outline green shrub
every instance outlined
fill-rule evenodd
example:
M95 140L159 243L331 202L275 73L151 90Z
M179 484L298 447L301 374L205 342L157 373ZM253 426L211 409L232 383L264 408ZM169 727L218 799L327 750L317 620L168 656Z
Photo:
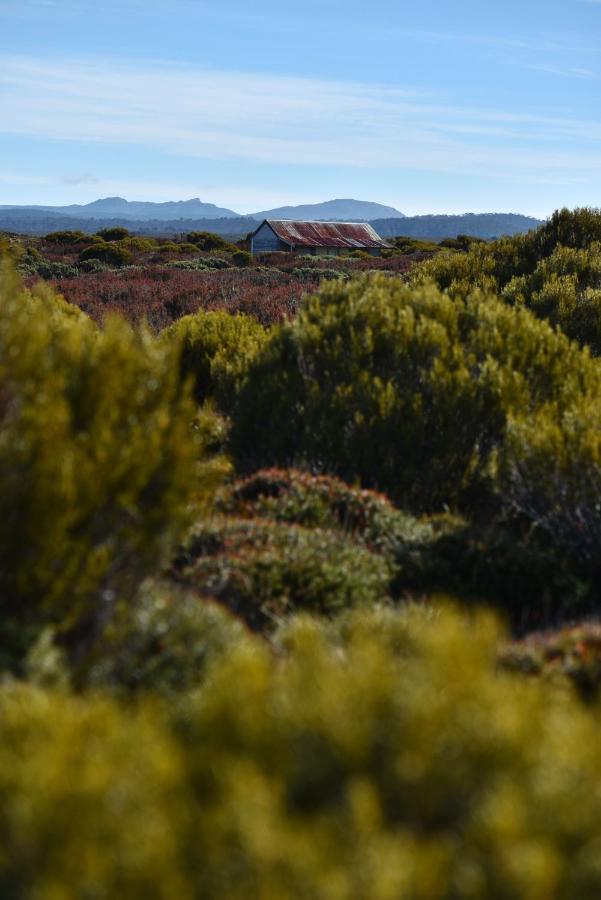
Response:
M348 606L365 605L386 599L391 570L385 559L340 533L318 528L311 529L267 521L217 519L193 530L176 561L173 572L178 582L198 591L201 596L213 597L243 619L255 630L270 629L285 616L300 610L333 614Z
M490 487L491 463L497 448L503 445L509 413L527 415L546 401L567 408L582 392L596 392L600 373L588 356L525 311L510 308L494 298L479 294L455 302L431 286L411 289L395 279L374 276L348 283L332 282L304 302L296 320L277 329L252 367L239 398L233 422L232 446L240 465L247 468L298 462L386 492L403 507L429 511L448 505L481 503Z
M440 245L432 241L422 240L410 237L402 236L392 238L392 242L398 250L404 254L411 255L417 253L427 253L431 254L440 252L441 248Z
M129 236L123 239L123 246L133 251L144 253L151 253L157 249L157 243L155 239L148 237Z
M236 266L241 267L249 267L252 263L252 256L250 252L243 250L238 250L232 254L232 261Z
M38 252L29 247L20 259L17 267L20 274L24 277L28 277L35 276L47 280L55 278L66 278L75 277L80 274L78 267L58 261L51 261L46 259Z
M203 251L220 250L224 250L230 247L229 243L219 235L210 232L202 231L195 231L187 234L186 241L194 245Z
M500 663L504 669L526 675L543 677L556 686L571 684L583 699L589 701L598 701L601 687L601 627L597 621L591 621L546 632L533 634L519 641L512 641L502 647L499 654Z
M187 593L171 583L150 582L143 585L134 602L123 604L82 671L77 672L79 684L107 691L120 696L145 691L174 696L197 687L203 682L209 666L243 638L246 632L241 622L226 612L222 606L199 598L197 594Z
M456 238L445 238L439 242L439 247L448 249L452 249L467 252L473 244L485 242L483 238L462 234L458 234Z
M267 340L268 332L252 318L244 315L233 316L222 311L202 312L183 317L162 333L162 340L168 343L176 343L181 349L181 367L182 377L193 376L195 396L199 404L212 397L224 412L230 411L235 396L239 391L253 360Z
M589 562L597 562L601 537L601 405L597 396L578 398L572 406L560 411L549 405L537 411L534 415L511 421L505 455L502 461L505 496L516 512L535 522L540 530L546 533L573 556Z
M176 253L180 251L180 245L173 241L164 241L156 248L159 253ZM193 252L197 251L196 245L189 245L193 247Z
M136 333L120 320L110 320L101 333L82 313L42 288L35 292L24 291L6 268L0 279L0 577L3 635L14 629L26 639L27 629L49 621L74 632L83 644L101 630L112 609L117 595L126 598L144 575L157 569L190 517L189 507L199 490L198 460L204 432L192 430L193 405L179 378L177 347L158 343L146 333Z
M390 553L399 540L413 539L423 532L422 524L409 515L394 508L387 498L374 492L352 487L335 478L313 475L302 471L273 469L260 471L233 484L227 493L219 499L221 509L231 515L246 518L265 518L274 521L305 526L337 530L379 552Z
M472 243L463 254L444 253L415 268L411 276L414 283L432 280L442 289L447 290L454 296L463 297L478 287L498 294L509 303L524 305L541 318L548 319L581 344L590 346L595 355L601 355L601 211L583 209L571 212L567 210L558 211L540 228L527 234L498 240L488 244Z
M130 233L127 228L119 226L109 227L100 230L95 234L106 242L115 242L130 238Z
M68 245L80 243L90 239L90 236L79 230L63 230L61 231L56 231L45 235L43 239L45 242L59 244Z
M79 255L79 260L83 262L91 260L99 260L110 265L117 266L123 266L133 263L133 255L126 245L116 242L114 243L98 243L84 249Z
M231 263L225 258L208 256L210 257L200 257L193 259L172 261L167 265L171 268L181 269L185 271L201 271L232 268Z

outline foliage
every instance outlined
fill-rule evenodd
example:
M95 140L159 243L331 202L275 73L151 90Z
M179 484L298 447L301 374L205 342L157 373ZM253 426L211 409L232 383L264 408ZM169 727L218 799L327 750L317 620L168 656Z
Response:
M439 247L449 249L454 249L460 251L467 252L472 245L476 243L481 243L485 240L482 238L476 237L469 235L459 234L454 238L445 238L439 242Z
M131 264L133 261L133 256L130 249L123 243L116 240L112 243L96 243L82 251L79 256L79 261L86 261L96 259L111 265L120 266Z
M97 232L96 233L98 237L107 242L111 242L122 241L130 237L130 233L127 228L119 226L114 226L102 229Z
M232 254L232 261L236 266L241 267L246 267L252 265L252 256L249 251L243 250L238 250Z
M276 331L250 372L237 406L232 430L232 446L240 465L250 467L298 462L336 474L349 482L359 477L364 485L386 491L400 505L422 511L441 509L444 505L481 503L494 475L496 450L504 445L509 413L527 415L546 402L565 408L583 393L597 391L600 371L575 346L524 311L511 309L493 298L479 293L455 302L431 286L412 289L395 280L374 275L345 284L338 281L323 285L319 292L306 300L295 320ZM266 421L277 421L278 428L264 428Z
M418 282L431 279L453 296L463 297L476 287L495 292L509 303L526 306L539 317L548 319L580 343L590 346L595 355L601 354L601 212L590 209L558 211L540 228L526 235L500 239L490 244L472 244L468 252L460 255L442 254L420 266L411 278Z
M372 550L391 556L396 552L398 542L412 542L430 536L430 528L409 515L394 508L385 496L348 485L338 479L327 476L319 476L300 471L271 469L257 472L247 478L235 482L227 493L219 498L220 509L230 515L246 518L265 518L273 521L339 531Z
M71 303L78 306L99 323L103 322L108 313L119 313L133 323L145 321L158 332L182 317L200 311L223 310L233 314L240 313L251 316L265 326L294 315L305 287L300 281L278 272L261 272L254 268L201 271L187 271L180 268L162 267L134 268L54 281L54 286Z
M209 256L186 260L177 260L169 264L171 268L180 269L186 271L202 271L223 269L227 269L231 268L231 264L226 258L220 257L213 257Z
M405 236L399 236L387 240L391 243L404 254L432 254L440 252L440 245L431 241L427 241Z
M154 341L146 332L136 333L119 320L110 320L102 333L79 311L41 287L32 292L24 290L8 269L3 269L0 285L0 594L2 598L3 651L9 648L6 636L13 633L25 641L29 629L48 621L76 634L83 646L97 634L110 616L117 595L127 598L143 576L160 565L189 519L189 506L198 494L198 462L204 431L192 429L193 407L178 377L177 348Z
M177 341L180 346L180 364L182 377L193 376L196 401L200 404L211 397L225 413L231 409L252 362L266 342L268 334L266 330L252 318L242 315L233 316L221 311L199 312L194 315L184 317L161 334L164 341Z
M502 460L506 498L517 512L536 522L539 529L576 557L597 565L601 535L601 407L597 394L580 398L559 413L553 406L547 405L530 417L511 422L506 453Z
M265 521L228 518L210 521L192 531L174 565L172 576L181 584L205 597L214 598L240 617L253 629L268 630L293 612L301 610L333 614L348 606L373 604L386 597L392 571L384 558L359 545L349 537L331 530Z
M310 896L331 900L444 900L448 897L534 900L571 897L594 900L601 891L598 855L601 815L598 759L601 749L599 718L576 705L568 692L494 671L499 634L488 617L480 615L470 623L452 611L423 609L400 614L385 610L349 613L326 627L303 616L274 637L275 652L245 636L210 664L204 690L162 704L142 699L132 709L92 694L82 698L28 686L5 686L0 693L0 889L3 896L161 898L294 900Z
M218 235L210 232L202 231L195 231L187 234L186 241L193 244L201 250L206 251L231 249L231 246L225 239Z
M56 231L45 235L44 242L62 245L70 245L85 242L89 235L87 235L83 232L78 230L64 230L60 231Z
M584 700L593 701L598 700L601 686L601 625L595 620L576 625L566 626L558 630L532 634L522 640L509 642L499 652L500 663L506 670L532 676L542 676L556 686L567 683L573 685Z
M172 696L200 685L205 679L208 667L242 638L245 630L241 622L227 613L221 606L179 589L172 583L151 581L144 584L133 602L121 605L103 637L86 663L85 670L77 672L79 684L91 688L101 688L116 695L125 696L146 691Z

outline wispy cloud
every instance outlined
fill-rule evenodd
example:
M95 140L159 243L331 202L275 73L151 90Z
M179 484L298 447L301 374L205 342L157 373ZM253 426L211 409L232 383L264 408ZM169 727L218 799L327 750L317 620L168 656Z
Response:
M581 80L600 80L601 74L591 69L582 67L564 66L548 63L529 63L525 66L532 70L547 74L555 75L560 77L573 78Z
M491 176L529 181L569 182L577 175L601 173L601 124L555 113L524 113L446 104L439 98L411 89L397 89L379 85L208 70L153 61L138 66L107 60L36 60L17 56L4 59L0 75L0 133L71 141L135 145L175 155L204 158L248 160L271 163L409 169Z

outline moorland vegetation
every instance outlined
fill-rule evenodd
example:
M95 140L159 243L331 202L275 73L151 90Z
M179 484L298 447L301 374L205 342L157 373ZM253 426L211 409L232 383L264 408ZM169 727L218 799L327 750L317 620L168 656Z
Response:
M531 234L488 243L458 238L440 247L399 237L387 259L295 257L285 253L252 260L243 248L200 232L164 243L113 230L93 236L65 231L37 239L2 236L0 318L0 894L8 898L300 898L392 900L597 898L601 892L601 729L599 725L601 568L601 213L563 210Z

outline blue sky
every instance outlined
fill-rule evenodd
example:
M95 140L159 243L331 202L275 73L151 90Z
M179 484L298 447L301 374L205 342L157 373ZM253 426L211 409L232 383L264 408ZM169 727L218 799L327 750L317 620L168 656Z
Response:
M509 211L545 216L558 206L601 205L601 0L422 1L306 0L297 3L179 0L0 0L0 204L86 202L109 195L156 201L197 197L242 212L344 196L392 204L406 213Z

